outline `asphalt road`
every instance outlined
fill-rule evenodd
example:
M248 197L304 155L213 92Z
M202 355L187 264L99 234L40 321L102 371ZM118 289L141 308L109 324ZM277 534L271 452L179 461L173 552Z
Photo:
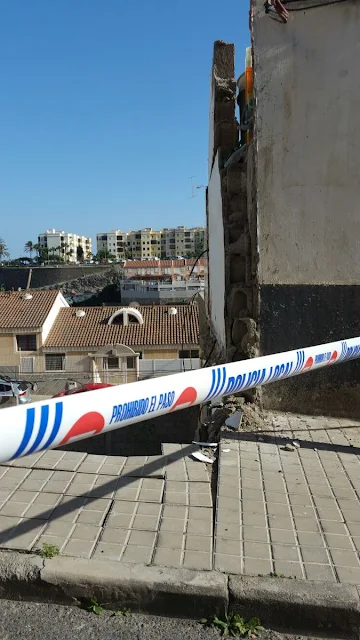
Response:
M205 628L197 622L133 614L126 618L113 617L108 612L99 616L74 607L1 600L0 607L0 640L76 640L210 640L218 640L220 636L216 630L211 628ZM280 634L273 631L266 631L261 634L260 640L305 640L302 636ZM316 640L308 637L306 640Z

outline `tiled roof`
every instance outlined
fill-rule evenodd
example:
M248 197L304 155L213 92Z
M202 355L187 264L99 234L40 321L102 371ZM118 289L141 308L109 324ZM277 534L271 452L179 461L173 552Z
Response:
M5 292L0 292L0 331L3 329L41 328L45 321L59 293L57 290L21 290L23 291ZM32 299L25 299L24 294L32 294Z
M138 307L144 321L143 325L131 322L127 327L117 324L107 325L109 318L122 307L83 307L86 316L77 317L76 312L80 308L61 308L44 346L49 347L96 347L119 344L124 344L128 346L151 345L197 345L199 340L198 307L194 305L177 306L177 315L168 315L168 310L172 307L163 305Z
M189 266L193 266L195 262L195 259L174 259L172 260L139 260L125 261L124 266L125 269L154 268L154 267L161 268L176 267L180 267L185 265ZM207 258L200 258L196 264L200 266L204 266L207 262Z

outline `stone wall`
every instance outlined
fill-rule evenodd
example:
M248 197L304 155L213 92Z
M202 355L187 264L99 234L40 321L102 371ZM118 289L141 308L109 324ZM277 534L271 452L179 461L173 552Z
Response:
M236 85L235 78L234 45L219 41L214 43L214 50L211 80L209 152L209 184L207 196L207 220L209 240L209 316L212 330L227 361L237 361L256 355L258 346L257 321L257 272L256 209L253 205L252 188L252 176L254 169L254 160L251 148L240 149L239 130L235 112L236 104Z
M96 274L102 275L105 272L109 271L109 265L87 265L85 266L80 265L76 266L44 267L26 268L0 267L0 286L4 286L6 290L16 289L19 287L26 289L30 278L30 284L29 288L35 289L48 287L49 288L69 282L77 280L84 277ZM121 265L111 265L112 269L121 269Z

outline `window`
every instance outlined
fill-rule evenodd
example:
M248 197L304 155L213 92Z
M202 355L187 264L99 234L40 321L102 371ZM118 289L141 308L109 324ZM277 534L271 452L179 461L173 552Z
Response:
M133 357L127 357L126 362L127 360L127 369L135 369L135 358Z
M195 349L196 350L179 350L179 359L195 358L199 358L199 350Z
M31 334L29 335L18 335L16 336L17 342L17 347L18 351L36 351L37 347L36 342L36 336L35 334Z
M65 354L45 354L45 370L48 371L61 371L65 370Z
M110 370L115 370L119 369L119 358L115 357L111 357L107 358L107 368Z

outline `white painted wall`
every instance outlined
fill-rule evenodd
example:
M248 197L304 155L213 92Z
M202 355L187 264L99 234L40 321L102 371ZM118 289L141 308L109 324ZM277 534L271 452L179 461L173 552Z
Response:
M69 307L69 305L64 298L60 292L59 293L45 321L43 325L41 336L42 346L47 338L60 309L64 307Z
M259 266L260 284L359 284L360 277L360 2L352 0L305 11L291 12L289 21L285 26L265 15L263 0L255 0L254 31L255 59L256 127L259 234L260 262Z
M209 244L208 260L209 276L210 315L214 330L217 338L222 347L226 348L225 321L225 258L221 189L221 183L219 167L219 153L217 152L211 173L208 188L208 212Z

